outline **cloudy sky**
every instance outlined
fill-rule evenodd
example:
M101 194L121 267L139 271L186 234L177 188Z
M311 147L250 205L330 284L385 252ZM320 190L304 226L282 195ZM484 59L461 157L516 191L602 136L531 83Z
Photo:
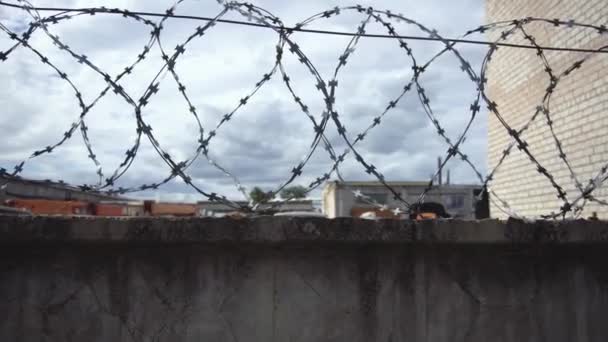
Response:
M275 188L289 177L291 170L308 151L314 135L313 124L300 110L277 73L211 139L209 157L230 171L247 187ZM215 127L225 113L229 113L274 64L277 36L272 30L220 23L189 44L177 63L176 69L207 133ZM21 47L0 64L0 166L9 169L36 150L55 143L78 117L81 111L72 88L35 54ZM395 40L363 38L339 75L335 107L351 141L397 96L412 77L411 61ZM359 152L390 180L428 180L435 168L437 156L445 154L448 146L438 137L416 94L410 92L357 147ZM116 75L133 62L150 38L150 27L120 16L96 14L77 17L49 27L50 32L57 35L76 53L85 54L92 63L111 75ZM167 74L161 81L159 90L142 112L161 145L178 162L195 154L199 135L198 127L171 75ZM460 69L460 61L447 53L435 61L421 79L434 111L448 135L455 140L470 118L469 107L475 97L475 87ZM105 174L112 174L137 136L133 108L120 97L109 91L86 116L90 139ZM359 2L364 6L387 9L417 21L447 37L456 37L482 24L484 13L483 0L444 1L383 0ZM28 161L22 175L31 178L61 180L75 184L92 184L97 181L96 167L90 159L80 134L76 134L54 152ZM29 42L70 78L88 104L97 97L106 84L101 76L60 49L41 31L37 31ZM351 38L295 32L292 37L325 80L330 80L341 54ZM116 184L125 187L158 182L171 172L145 137L135 161ZM260 0L252 2L279 17L290 26L318 12L355 3L340 1L298 1ZM285 53L284 63L295 91L318 121L322 116L324 103L315 81L294 55ZM240 198L231 179L215 168L204 158L200 158L187 170L195 184L203 190ZM148 57L119 83L135 100L140 97L163 64L158 45L154 45ZM486 168L486 116L483 112L474 122L463 148L483 173ZM161 36L162 47L171 52L203 23L197 21L168 19ZM196 200L202 198L180 180L174 180L155 192L146 191L133 196L154 197L165 200ZM354 11L343 11L339 16L314 22L309 28L354 32L364 16ZM294 184L305 184L328 171L333 163L320 145ZM176 9L177 14L214 16L223 8L214 1L187 0ZM16 33L23 33L32 17L17 9L0 8L0 22ZM164 12L173 1L112 1L112 6L137 11ZM350 154L339 169L346 180L372 179ZM441 43L411 41L411 46L418 61L423 63L441 50ZM474 173L462 162L449 163L453 182L477 183ZM62 7L87 7L108 4L104 1L38 1L34 5ZM459 49L477 71L484 52L483 48L460 45ZM331 121L325 134L337 151L344 151L346 145ZM427 35L410 25L395 22L396 32L403 35ZM387 33L384 27L372 21L366 29L368 33ZM13 42L0 31L0 52L8 49ZM225 15L224 19L245 20L236 12Z

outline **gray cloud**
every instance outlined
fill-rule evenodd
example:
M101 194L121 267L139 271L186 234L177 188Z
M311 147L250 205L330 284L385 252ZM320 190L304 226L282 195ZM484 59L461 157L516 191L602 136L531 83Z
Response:
M307 151L314 135L311 123L299 110L277 75L220 130L210 145L210 157L228 169L249 187L259 185L270 188L282 182ZM276 36L268 30L218 24L213 30L187 48L176 67L207 132L249 92L274 61ZM22 49L0 65L0 104L4 110L0 118L0 135L8 138L0 147L0 166L7 168L36 149L56 141L80 113L72 91L31 53ZM370 124L411 78L411 62L394 41L363 39L340 75L336 96L336 108L351 140ZM445 154L448 146L437 137L414 92L405 97L357 147L359 153L375 163L390 180L425 180L434 169L437 155ZM147 41L149 28L134 22L97 15L94 19L82 17L52 28L64 41L114 75L131 63ZM186 159L196 147L198 129L171 76L162 78L159 92L142 113L161 143L178 160ZM435 62L421 79L437 115L451 138L455 138L465 125L475 88L460 70L457 59L446 55ZM133 110L122 99L110 92L87 117L91 139L105 170L109 173L120 162L136 136ZM452 38L482 23L483 1L448 2L436 0L425 3L384 0L366 4L403 13ZM36 178L62 179L76 184L95 180L95 169L78 135L51 156L31 163L26 175ZM91 101L105 85L102 78L50 44L48 38L37 32L31 42L65 70L83 94L85 101ZM348 38L296 33L294 38L328 81ZM155 182L167 176L170 172L144 137L138 157L120 182L121 187ZM287 51L285 64L296 91L319 121L324 102L310 73ZM256 2L292 24L307 16L343 3L339 1L288 2L270 0ZM229 178L200 158L189 171L199 187L231 196L238 195ZM155 47L147 59L120 83L136 98L144 91L160 66L160 55ZM477 165L485 165L485 115L480 114L464 147ZM198 26L199 22L168 20L162 37L164 48L169 52ZM298 182L304 184L328 171L332 163L320 145ZM353 14L344 15L316 23L313 27L353 31L363 17ZM187 199L198 198L183 182L176 180L157 191L162 198ZM186 1L178 12L212 16L221 8L212 2ZM139 0L115 5L141 11L163 11L171 2L152 2ZM411 42L417 61L424 61L442 48L438 43ZM350 155L342 167L345 176L355 179L368 177ZM453 171L453 179L464 182L476 181L467 167L456 161L449 166ZM105 2L36 1L41 6L96 6ZM331 121L325 133L340 153L346 146ZM11 16L4 10L0 19L18 30L27 19L25 15ZM476 68L483 55L483 49L460 47ZM395 27L400 34L420 34L419 30L400 22ZM371 22L367 32L384 33L384 27ZM0 50L10 45L10 40L0 34ZM153 192L144 192L135 196L153 196ZM234 14L229 18L242 19Z

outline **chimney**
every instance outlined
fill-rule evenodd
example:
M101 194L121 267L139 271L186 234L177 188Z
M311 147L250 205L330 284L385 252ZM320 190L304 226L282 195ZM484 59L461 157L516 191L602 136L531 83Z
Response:
M442 161L441 157L438 157L437 161L438 179L438 185L442 186L442 172L441 167Z
M450 171L448 168L446 175L446 185L449 185L450 183Z

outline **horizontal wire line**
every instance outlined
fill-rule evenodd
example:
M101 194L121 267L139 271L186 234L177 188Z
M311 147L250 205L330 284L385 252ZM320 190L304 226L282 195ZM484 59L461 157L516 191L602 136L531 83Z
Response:
M399 39L425 41L458 43L465 44L508 47L512 48L535 49L533 50L541 49L551 51L576 52L593 53L608 53L608 48L595 49L575 48L544 46L538 46L510 43L506 43L498 42L494 43L485 41L450 38L422 37L423 36L400 35L370 34L369 33L361 34L353 32L348 32L328 30L308 29L295 27L277 26L267 25L244 21L224 19L215 19L215 22L255 27L268 28L298 32L352 37L357 36L371 38ZM111 9L93 8L70 8L48 7L36 7L13 4L0 1L1 6L40 11L67 12L75 12L88 13L93 10L97 13L118 14L124 14L121 12L117 12ZM201 16L183 15L150 12L134 11L128 11L129 14L152 17L165 17L179 19L184 19L206 21L213 21L215 18Z

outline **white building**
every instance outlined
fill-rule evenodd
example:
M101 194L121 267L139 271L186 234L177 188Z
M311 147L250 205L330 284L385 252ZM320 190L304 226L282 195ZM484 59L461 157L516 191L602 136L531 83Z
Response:
M379 182L371 181L361 181L343 182L333 181L326 184L323 190L323 212L328 218L355 216L360 216L363 212L374 211L382 217L396 217L391 210L379 211L377 206L369 203L369 199L378 204L385 205L389 208L403 207L403 203L395 200L393 194L383 185ZM486 218L488 214L487 196L479 203L475 200L481 191L481 186L477 185L453 184L434 186L425 197L424 202L432 202L441 204L452 217L465 219ZM401 197L410 203L415 203L428 184L427 182L388 182L388 185L397 191ZM363 196L357 197L354 191L360 191ZM405 213L398 216L404 217Z

